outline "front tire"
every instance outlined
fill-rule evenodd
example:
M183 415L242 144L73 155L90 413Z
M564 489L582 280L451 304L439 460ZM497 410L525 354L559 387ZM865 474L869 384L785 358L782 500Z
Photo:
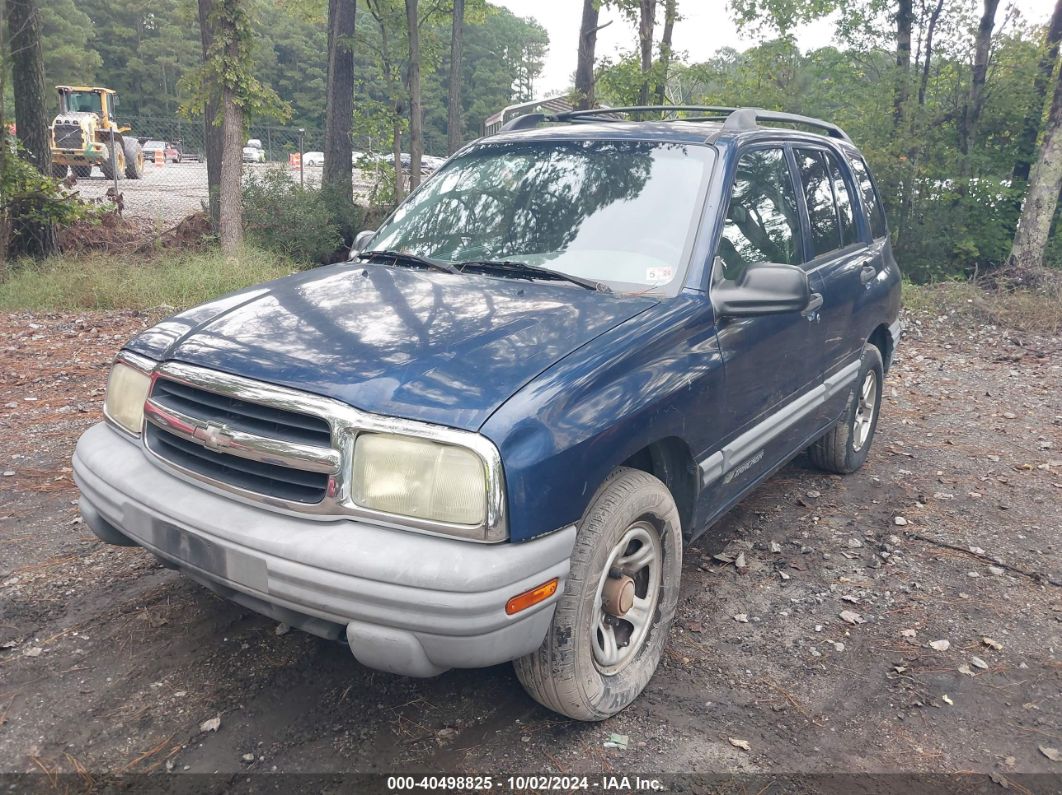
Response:
M130 179L141 179L144 171L144 157L141 144L136 140L132 138L123 138L122 145L125 161L125 176Z
M106 157L99 161L98 165L104 177L109 180L119 179L123 179L125 175L124 170L124 156L121 150L121 144L116 142L113 145L109 142L105 144Z
M839 474L848 474L856 471L864 464L872 444L880 411L883 379L883 366L880 351L874 344L866 343L861 359L861 366L844 413L836 425L825 435L808 448L809 457L815 466L828 472Z
M677 607L683 542L678 511L667 487L659 479L639 470L620 468L614 471L595 495L581 523L573 550L569 575L546 637L537 651L513 662L517 678L535 700L552 710L576 720L599 721L618 713L642 693L658 666Z
M91 177L92 165L76 165L71 167L77 179L85 179Z
M60 179L64 179L67 175L67 166L63 164L53 163L51 165L51 171L53 178Z

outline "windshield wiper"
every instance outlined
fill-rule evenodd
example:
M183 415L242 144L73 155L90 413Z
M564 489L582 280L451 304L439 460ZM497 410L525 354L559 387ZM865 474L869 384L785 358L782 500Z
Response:
M601 282L576 276L541 266L536 266L521 262L506 260L474 260L460 263L455 266L459 272L463 272L467 269L473 269L500 274L508 274L518 277L532 279L536 277L546 279L567 281L593 291L602 292L612 292L611 288Z
M391 259L395 264L402 263L416 265L454 274L459 272L454 266L414 255L392 250L373 250L360 252L355 256L359 259Z

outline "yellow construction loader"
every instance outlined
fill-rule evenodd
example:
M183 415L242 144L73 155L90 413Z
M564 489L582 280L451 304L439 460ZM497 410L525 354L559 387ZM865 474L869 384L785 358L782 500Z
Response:
M118 105L118 96L112 89L86 86L62 86L57 86L59 98L59 112L51 126L51 147L53 176L65 178L68 166L78 178L89 177L94 165L98 167L107 179L121 178L140 179L144 171L144 159L141 146L135 138L126 134L130 132L130 127L118 125L112 116Z

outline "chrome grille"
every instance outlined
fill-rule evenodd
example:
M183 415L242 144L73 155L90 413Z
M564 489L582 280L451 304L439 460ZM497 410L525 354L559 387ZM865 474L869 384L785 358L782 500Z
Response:
M319 504L328 495L331 478L340 468L339 454L332 446L331 427L324 419L208 391L196 386L160 377L156 380L145 408L145 443L153 453L172 464L201 476L239 489L290 502L305 504Z
M416 421L367 413L334 399L176 361L157 363L125 350L116 359L154 379L144 410L145 423L140 441L152 459L175 474L241 500L291 514L327 520L348 517L409 530L490 543L508 538L501 457L495 445L480 434ZM383 433L409 436L470 449L482 459L486 468L487 512L485 522L476 527L384 513L359 506L349 494L355 440L360 433Z
M62 123L54 125L55 142L56 148L81 151L84 147L84 141L83 132L81 126L77 124Z

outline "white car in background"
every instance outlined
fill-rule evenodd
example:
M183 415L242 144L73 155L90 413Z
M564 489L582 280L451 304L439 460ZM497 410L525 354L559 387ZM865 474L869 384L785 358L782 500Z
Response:
M323 152L317 151L310 151L303 154L302 160L304 165L308 167L319 167L324 165L324 156ZM357 167L363 161L368 162L372 160L373 156L362 151L354 150L352 153L352 164Z
M242 161L252 163L265 163L266 156L260 139L249 139L242 150Z

